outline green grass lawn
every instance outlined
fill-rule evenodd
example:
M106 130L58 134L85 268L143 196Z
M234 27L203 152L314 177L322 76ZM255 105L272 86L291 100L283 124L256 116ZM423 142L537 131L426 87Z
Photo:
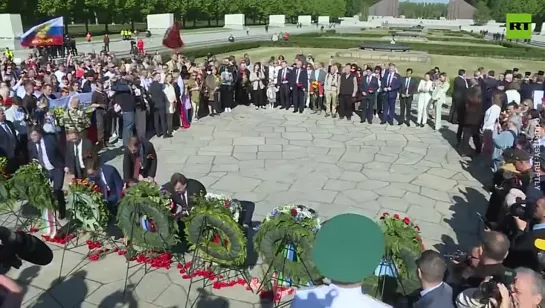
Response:
M458 46L483 46L495 48L506 48L500 45L487 44L482 40L472 40L468 42L460 42L438 41L432 41L430 40L426 41L422 41L418 40L418 41L405 40L401 37L397 38L397 40L400 44L407 43L407 44L412 43L426 44L445 45L454 44ZM333 36L329 38L337 39L354 40L361 40L363 43L366 39L369 40L381 40L381 38L375 38L377 37L369 38L358 36ZM385 42L390 42L386 39L384 39ZM323 37L326 39L329 37Z
M408 62L396 62L400 72L404 72L408 68L412 68L416 76L422 76L433 67L437 66L451 77L457 76L457 70L463 68L470 74L479 67L483 67L488 70L495 70L497 74L506 70L516 67L522 72L529 71L535 72L539 68L545 66L545 61L529 61L514 59L505 59L481 58L456 56L430 55L430 63ZM251 59L254 63L258 61L265 62L272 56L284 55L288 61L292 61L297 53L301 52L307 55L311 54L315 57L317 61L328 63L330 56L334 56L334 61L341 63L354 62L360 65L369 64L376 65L383 62L374 62L370 60L350 58L339 58L334 55L340 50L336 49L304 48L262 48L238 51L232 55L240 59L245 53L249 54ZM219 59L230 54L215 55Z

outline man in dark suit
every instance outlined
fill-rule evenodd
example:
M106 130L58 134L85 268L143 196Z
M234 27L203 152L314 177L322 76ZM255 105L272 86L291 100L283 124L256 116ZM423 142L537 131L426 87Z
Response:
M276 83L276 85L279 89L280 105L280 109L284 109L289 110L290 106L290 85L292 70L287 66L287 62L284 60L281 64L282 67L278 73Z
M371 67L367 67L366 72L366 76L363 77L360 86L359 86L363 96L362 104L360 104L360 113L361 111L360 119L361 117L360 123L364 123L365 119L370 124L372 124L373 115L377 92L379 88L379 83L377 78L373 75L373 71Z
M416 262L418 267L417 272L422 288L420 292L420 298L415 303L413 307L416 308L434 308L438 307L445 308L454 308L452 288L442 280L446 270L446 266L445 262L439 253L431 250L425 250Z
M202 183L194 179L189 179L180 173L174 173L171 177L169 183L165 184L165 188L170 194L174 205L172 209L173 213L178 217L180 217L187 214L194 205L195 198L200 196L204 197L207 193L206 189Z
M64 157L57 140L54 135L45 134L36 126L31 132L30 137L30 141L28 145L29 159L38 161L42 167L46 170L49 177L53 184L53 190L59 206L58 210L60 219L64 219L66 215L66 207L63 189L64 179L64 173L63 169L64 165Z
M389 64L389 71L385 74L381 84L384 95L383 104L383 115L382 119L381 124L387 124L393 125L393 121L395 117L395 104L397 97L398 91L400 87L400 83L398 78L396 75L396 68L394 64Z
M110 165L105 164L98 168L98 158L87 158L84 162L87 168L87 172L89 180L99 186L104 199L107 201L110 211L113 215L117 215L117 207L118 203L121 198L124 187L124 183L121 176L116 168Z
M16 156L17 142L16 130L11 122L7 120L3 108L0 108L0 157L3 157L7 159L6 170L4 170L8 173L12 173L16 171L18 165Z
M86 138L82 138L79 133L76 129L69 129L66 135L67 143L66 147L65 162L65 172L71 174L76 179L82 179L87 177L86 168L84 161L88 158L98 157L98 155L95 148L93 144L90 140Z
M123 161L123 179L127 182L132 180L137 181L141 179L152 182L156 180L155 179L157 168L157 154L152 143L144 139L143 139L134 136L129 139L129 143L125 149Z
M37 107L37 99L34 95L34 89L33 84L29 81L27 82L26 82L24 86L25 90L25 95L22 100L22 106L25 110L25 112L29 115L33 115L35 110Z
M410 116L414 94L417 92L418 84L417 80L414 78L412 78L413 70L410 68L406 70L406 76L402 79L400 89L399 91L400 95L400 116L399 125L403 125L404 123L408 126L410 126Z
M298 59L296 63L296 68L293 70L290 83L290 88L293 92L293 101L294 109L293 113L300 112L298 113L303 113L305 106L305 93L307 89L308 81L308 76L307 71L302 68L302 62Z
M163 85L159 83L161 77L161 73L154 73L153 77L153 81L149 87L149 92L151 96L152 100L154 104L154 121L156 133L158 137L162 136L166 138L172 137L167 130L167 108L170 103L167 98L163 90Z
M449 114L449 122L453 124L458 124L459 112L462 107L465 103L464 100L466 91L469 87L466 77L466 72L463 68L458 71L458 76L454 80L452 99L452 102Z

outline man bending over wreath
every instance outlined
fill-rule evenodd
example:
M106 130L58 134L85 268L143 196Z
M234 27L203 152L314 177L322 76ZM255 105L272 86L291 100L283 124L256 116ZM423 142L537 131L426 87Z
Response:
M171 194L171 198L173 202L173 206L172 211L177 219L188 215L189 211L193 206L193 198L200 196L204 196L208 193L205 187L200 181L186 178L182 173L174 173L168 183L164 185L165 189Z

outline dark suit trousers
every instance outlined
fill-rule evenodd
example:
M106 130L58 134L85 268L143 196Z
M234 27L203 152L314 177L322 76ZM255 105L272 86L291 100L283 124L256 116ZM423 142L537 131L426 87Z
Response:
M374 105L375 103L376 95L374 94L368 94L365 96L363 96L362 104L360 104L360 109L362 113L361 115L362 119L366 119L368 122L372 122L373 118Z
M377 94L376 101L376 110L377 114L379 114L383 112L383 105L384 97L384 93L381 92Z
M135 123L136 133L139 138L145 140L147 140L147 111L143 110L137 108L135 114Z
M221 108L222 110L226 108L233 108L233 92L231 86L224 85L220 85L220 92Z
M480 127L478 126L463 126L462 145L462 151L466 154L471 154L470 151L471 151L471 147L469 143L469 139L472 138L475 146L475 149L476 153L481 153L482 146L480 132ZM462 126L461 124L460 127Z
M401 97L400 95L400 122L410 123L410 117L413 99L413 96L405 97Z
M19 140L18 144L18 148L21 154L20 159L21 159L20 163L21 165L26 164L29 162L28 144L29 140L27 134L19 134L18 138ZM16 152L17 154L17 149Z
M53 190L55 198L57 199L58 205L59 218L61 219L65 218L66 214L66 206L64 194L63 189L62 191L64 180L64 170L61 168L57 168L48 171L49 178L53 183Z
M108 129L111 123L111 121L109 118L108 113L106 110L102 109L96 109L95 114L96 119L97 135L97 140L99 143L105 141L107 141L109 137L109 129Z
M339 111L339 117L342 118L344 117L351 118L353 112L352 107L353 106L352 101L352 95L345 95L341 94L340 96L339 94L339 108L338 113Z
M394 98L389 98L387 93L385 96L383 100L383 121L385 121L390 122L394 120L395 116L395 105L396 99Z
M279 92L280 106L286 109L288 109L290 106L290 98L289 100L290 92L289 85L287 84L281 84L279 90Z
M297 111L302 112L304 111L305 103L305 91L301 88L297 88L293 89L293 100L294 110Z
M155 120L154 124L156 132L156 135L166 135L167 133L167 115L166 108L162 107L163 108L156 108L154 111L154 120Z

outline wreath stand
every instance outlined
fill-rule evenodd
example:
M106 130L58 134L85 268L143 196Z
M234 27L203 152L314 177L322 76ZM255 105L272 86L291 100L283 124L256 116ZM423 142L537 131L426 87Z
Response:
M191 261L191 266L189 269L189 274L193 273L200 268L206 268L206 264L212 266L213 262L203 255L199 253L201 250L199 245L202 241L203 237L206 238L213 236L212 231L206 228L208 225L208 218L205 216L199 230L199 235L195 244L195 249ZM244 280L244 285L251 290L251 276L247 269L230 265L220 264L216 265L222 270L214 274L216 274L218 278L214 282L223 282L234 279L238 277ZM187 300L185 306L187 308L189 303L190 303L189 298L193 284L196 284L202 281L202 289L213 285L213 283L208 277L204 277L195 279L192 274L189 282L189 286L187 290ZM192 302L190 308L194 307L200 296L196 296L198 297Z
M406 291L399 273L398 268L390 252L386 252L379 265L377 268L378 270L378 276L377 274L378 282L377 287L375 291L374 298L379 298L382 302L384 299L384 295L389 296L391 291L389 288L393 286L396 287L393 291L397 292L397 286L401 287L404 296L406 295Z
M129 280L130 276L129 274L129 270L141 264L131 265L131 261L134 261L137 251L134 247L132 240L134 233L135 228L141 227L140 226L139 216L141 205L139 204L134 205L135 209L132 213L132 217L130 219L132 223L131 233L126 239L126 264L127 264L126 269L124 281L123 297L123 302L125 303L127 299L127 293L129 285ZM151 266L144 262L143 266L144 270L144 274L140 280L136 283L131 285L132 289L136 288L141 281L146 275L154 270ZM182 256L171 254L175 258L175 262L179 264L185 264L185 260L183 254ZM163 250L167 251L171 248L166 244L166 242L163 237L158 233L162 240L164 244Z
M41 219L34 217L28 217L23 214L22 206L17 209L14 203L19 202L23 205L25 201L21 200L22 201L16 200L18 201L8 201L3 204L3 207L0 213L0 216L5 216L0 223L0 225L11 229L12 228L21 229L21 231L30 232L32 227L35 222ZM15 222L10 220L15 217Z
M291 245L293 248L294 257L296 260L298 259L297 246L294 241L292 241L290 237L287 233L282 240L278 248L273 257L273 261L278 258L282 258L282 265L280 269L273 269L272 261L263 277L269 281L262 281L261 285L256 292L259 294L262 291L268 286L266 285L272 285L273 297L272 299L274 308L286 307L291 304L292 300L288 300L283 302L276 299L276 295L278 291L278 287L284 284L289 282L292 286L299 287L303 287L300 284L289 281L284 277L272 278L273 271L276 271L283 274L285 267L287 258L283 254L284 249L287 245ZM309 279L309 282L312 283L317 282L312 276L308 267L303 260L299 260L299 261L305 269ZM271 277L269 280L268 277Z

